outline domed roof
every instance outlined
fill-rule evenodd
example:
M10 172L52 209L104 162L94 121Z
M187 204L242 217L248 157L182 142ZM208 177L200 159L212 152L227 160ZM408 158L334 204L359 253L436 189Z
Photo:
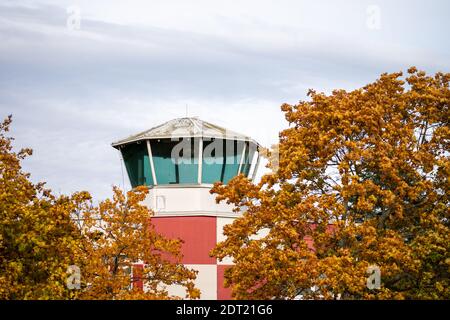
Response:
M196 117L185 117L171 120L160 125L150 129L113 143L112 146L117 147L121 145L142 140L155 139L193 137L197 137L214 138L236 140L243 140L252 142L257 145L259 144L248 136L222 127L199 119Z

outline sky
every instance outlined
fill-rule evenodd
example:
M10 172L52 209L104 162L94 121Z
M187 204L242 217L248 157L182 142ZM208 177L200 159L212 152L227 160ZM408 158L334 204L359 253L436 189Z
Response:
M81 190L89 190L97 200L110 196L112 184L130 189L128 178L123 176L119 152L110 146L112 142L178 117L193 116L251 136L266 147L278 141L278 132L288 126L280 109L283 103L293 104L306 99L308 89L329 93L334 89L355 89L375 80L381 73L403 71L413 65L429 73L450 71L450 42L447 37L450 30L450 2L406 0L389 1L341 0L311 1L225 0L141 0L113 1L109 0L69 1L4 1L0 0L0 118L13 114L12 134L15 138L15 148L31 147L35 154L23 162L23 171L30 172L33 182L43 181L58 194L67 194Z

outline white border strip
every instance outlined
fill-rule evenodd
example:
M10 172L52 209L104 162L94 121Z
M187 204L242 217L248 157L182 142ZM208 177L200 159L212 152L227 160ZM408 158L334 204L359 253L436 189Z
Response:
M243 164L244 159L247 145L247 143L244 143L244 146L241 157L238 171L238 176L241 172L241 171Z
M154 165L152 152L150 142L150 140L146 140L147 142L147 147L149 158L151 170L153 181L154 185L157 185L157 181L156 176Z
M199 138L199 148L198 165L198 177L197 181L199 185L200 184L202 183L202 172L203 154L203 138Z

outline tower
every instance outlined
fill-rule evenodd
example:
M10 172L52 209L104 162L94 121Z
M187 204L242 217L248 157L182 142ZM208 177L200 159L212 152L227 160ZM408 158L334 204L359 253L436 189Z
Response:
M202 292L201 299L230 299L230 291L223 287L223 277L225 269L233 262L229 260L219 261L208 255L217 243L224 240L223 227L239 215L233 211L233 206L223 203L216 204L215 197L209 191L215 182L220 181L225 184L240 173L254 180L259 164L259 143L247 136L198 119L185 117L172 120L148 130L111 144L121 152L132 188L142 185L149 186L149 194L143 203L155 212L152 220L157 231L170 238L181 238L184 242L182 246L183 264L198 271L196 285ZM170 293L184 296L184 289L174 287L168 288Z

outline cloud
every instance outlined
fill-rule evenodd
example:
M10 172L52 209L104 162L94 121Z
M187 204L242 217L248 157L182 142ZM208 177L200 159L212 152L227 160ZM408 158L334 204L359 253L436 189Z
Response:
M247 1L197 2L175 1L132 1L112 4L108 1L83 1L77 1L81 11L81 29L71 31L66 28L67 10L72 1L7 1L0 5L0 116L14 113L14 130L18 146L32 146L36 154L25 163L25 169L32 172L34 180L48 180L50 187L65 193L83 189L91 190L98 199L107 196L111 185L123 183L118 155L110 146L111 142L177 117L184 116L188 104L189 114L251 135L265 144L276 142L278 130L286 126L279 106L284 102L294 103L304 98L308 88L329 92L334 88L354 89L372 81L382 72L403 70L412 64L431 72L449 69L449 44L442 40L442 30L447 30L450 24L445 14L449 6L445 1L427 5L414 1L376 1L381 9L381 30L375 31L366 28L366 8L370 1L346 2L327 1L312 3L297 1Z

